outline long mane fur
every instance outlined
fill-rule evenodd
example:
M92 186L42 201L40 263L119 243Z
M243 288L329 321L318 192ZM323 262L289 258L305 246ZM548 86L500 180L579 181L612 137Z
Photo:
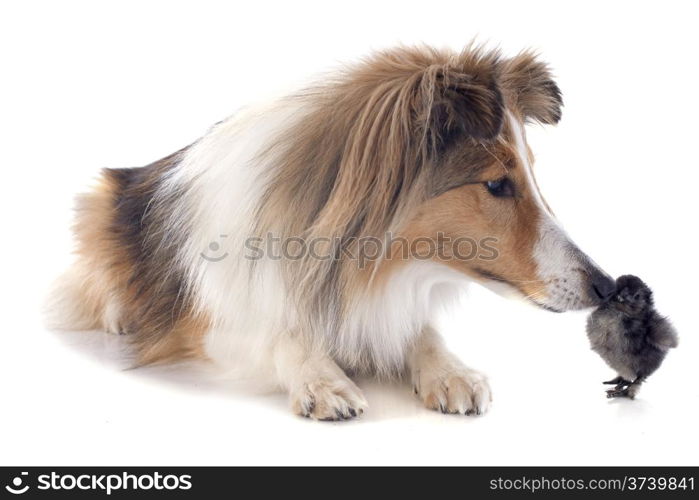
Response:
M487 140L497 136L502 122L502 96L496 84L498 53L469 48L459 53L420 48L395 50L381 53L337 75L334 79L297 96L310 112L276 140L265 153L281 160L270 163L265 190L257 209L259 234L275 228L285 237L300 236L309 241L322 238L330 241L322 250L335 258L324 260L309 258L285 263L284 276L294 303L304 311L299 317L302 331L322 332L326 336L334 337L363 287L365 294L372 273L357 273L357 263L340 258L343 250L356 251L356 239L372 237L383 241L387 232L398 233L410 213L433 192L439 156L456 140ZM376 272L378 265L376 261L369 271Z

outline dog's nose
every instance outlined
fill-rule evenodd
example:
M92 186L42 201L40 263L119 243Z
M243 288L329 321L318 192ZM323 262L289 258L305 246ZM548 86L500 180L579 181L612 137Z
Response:
M590 279L592 288L595 296L604 301L610 298L616 292L616 283L612 278L605 273L595 269L591 272Z

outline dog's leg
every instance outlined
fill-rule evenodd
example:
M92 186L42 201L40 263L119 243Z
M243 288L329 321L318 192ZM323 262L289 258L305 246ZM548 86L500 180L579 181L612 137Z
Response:
M275 366L279 383L288 390L292 411L297 414L319 420L344 420L358 416L366 409L367 403L360 389L351 381L340 367L320 348L310 346L300 339L287 335L276 344L274 355Z
M491 392L486 377L480 373L467 367L451 353L447 350L439 334L430 327L425 327L413 347L408 358L408 366L415 392L428 408L438 410L444 413L459 413L469 415L474 414L479 415L488 410L491 400Z

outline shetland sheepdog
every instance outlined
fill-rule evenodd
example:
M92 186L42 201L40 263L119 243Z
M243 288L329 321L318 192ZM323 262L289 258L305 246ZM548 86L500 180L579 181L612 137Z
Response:
M363 413L368 403L350 376L367 372L378 377L404 376L426 407L444 412L476 415L487 411L492 399L487 379L449 353L433 324L436 308L454 303L465 286L474 281L508 290L545 309L558 312L595 306L614 291L614 281L568 238L539 191L532 171L533 157L525 138L525 123L557 124L561 116L562 97L547 65L528 51L507 59L497 52L469 46L461 52L402 47L377 53L298 92L262 106L247 108L214 126L195 143L142 168L104 169L95 190L78 198L76 223L77 257L52 294L53 326L66 329L100 329L130 335L138 365L200 357L273 383L288 392L292 412L319 420L349 419Z

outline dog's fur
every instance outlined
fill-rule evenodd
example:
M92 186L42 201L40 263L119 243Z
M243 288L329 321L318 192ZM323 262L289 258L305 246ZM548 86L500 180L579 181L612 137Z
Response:
M59 284L52 301L59 327L122 331L132 335L140 364L194 357L209 358L248 373L265 374L289 392L294 412L320 419L350 418L365 409L365 399L344 371L392 375L409 374L417 393L427 406L449 412L482 413L491 402L487 380L448 353L430 322L436 305L452 301L467 282L475 280L513 289L544 308L561 311L596 305L612 281L566 237L540 194L531 170L533 159L523 134L526 121L554 124L561 118L561 95L546 66L529 52L505 60L496 53L469 47L460 53L421 48L400 48L379 53L310 89L263 107L248 109L216 125L196 143L141 169L105 169L97 189L79 199L76 232L79 246L77 260ZM457 259L445 245L446 258L418 259L390 246L384 256L360 266L350 255L368 238L385 243L392 233L418 249L441 237L496 241L497 259ZM316 249L333 258L246 258L251 237L270 237L321 242ZM506 179L506 193L494 193L486 183Z

